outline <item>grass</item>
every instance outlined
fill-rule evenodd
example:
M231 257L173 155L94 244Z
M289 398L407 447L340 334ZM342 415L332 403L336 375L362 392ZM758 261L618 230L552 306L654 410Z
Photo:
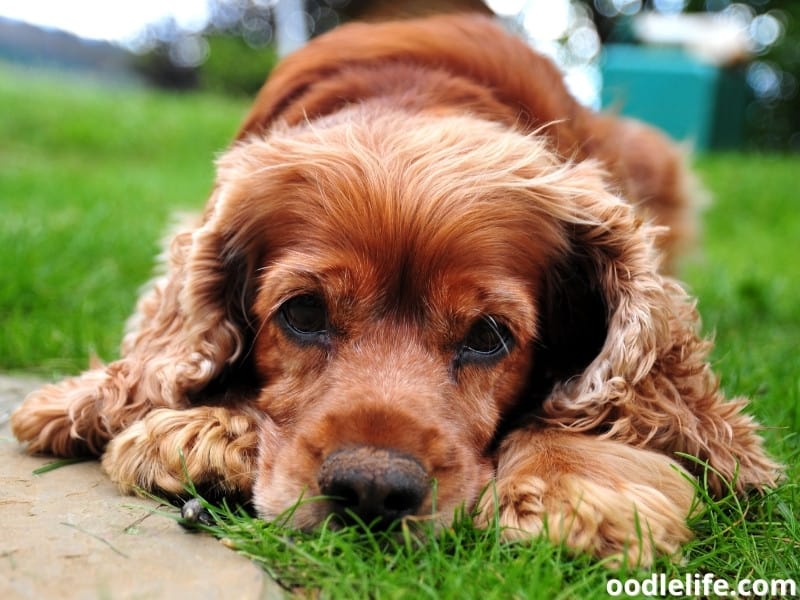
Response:
M106 359L115 357L125 318L131 313L137 289L149 278L162 236L175 210L200 210L212 184L214 153L228 145L246 105L212 96L151 94L125 85L114 90L90 80L39 75L0 66L0 207L0 260L5 272L0 282L0 365L7 370L33 370L51 376L84 369L93 352Z
M542 541L525 544L508 544L499 541L499 529L476 530L465 516L458 517L451 528L436 532L424 524L412 529L406 525L387 532L374 532L359 524L340 531L324 530L318 533L301 533L255 519L227 508L208 505L216 524L200 527L258 563L287 590L305 593L311 590L321 597L350 598L512 598L585 598L604 588L609 572L599 563L586 557L571 558L560 548Z
M0 67L0 242L0 332L0 370L35 372L52 378L81 370L93 354L113 360L125 318L130 314L138 287L148 279L161 236L175 211L201 208L212 182L211 157L228 143L246 109L246 103L207 95L172 95L125 87L112 89L96 82ZM709 571L724 579L800 577L800 460L800 263L796 255L800 238L800 212L796 207L797 158L734 154L701 157L698 168L717 200L705 216L706 232L701 252L688 261L683 274L699 303L707 331L717 338L714 362L728 394L751 396L753 412L768 426L765 434L770 451L788 465L787 482L765 497L708 502L706 511L691 520L697 538L685 546L681 564L662 560L650 571L632 573L641 580L657 570L675 578ZM227 507L210 506L216 520L210 531L260 564L287 587L328 597L589 598L606 597L606 581L616 573L594 560L569 556L563 549L539 540L526 544L499 544L497 527L477 532L465 518L419 542L411 535L370 534L355 528L309 535L262 522Z
M709 572L733 585L740 580L797 578L800 568L800 523L797 519L797 487L787 486L758 500L742 501L732 493L721 501L712 501L698 486L698 496L706 506L689 521L697 537L684 546L680 563L662 558L649 570L615 566L583 556L572 556L563 548L540 539L522 543L500 542L501 529L495 524L484 530L475 529L467 515L458 516L451 527L436 532L428 525L415 523L415 528L402 523L389 532L374 532L359 524L342 530L305 533L288 529L279 523L266 523L241 510L202 502L211 515L212 524L192 526L219 537L223 543L255 561L288 591L328 598L524 598L528 599L607 598L607 584L611 578L645 580L656 574L680 581Z

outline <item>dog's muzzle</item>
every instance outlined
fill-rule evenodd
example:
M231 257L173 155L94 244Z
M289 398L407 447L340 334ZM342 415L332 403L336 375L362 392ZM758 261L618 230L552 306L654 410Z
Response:
M401 518L416 514L424 501L430 487L430 479L425 469L414 457L394 450L367 446L358 446L334 451L324 460L318 472L318 483L321 494L328 497L333 512L345 522L352 522L356 517L373 528L382 528Z

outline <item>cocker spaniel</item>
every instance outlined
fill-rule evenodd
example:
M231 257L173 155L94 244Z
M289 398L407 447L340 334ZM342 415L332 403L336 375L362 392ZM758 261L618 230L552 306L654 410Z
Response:
M462 506L481 524L498 518L508 539L544 535L575 550L647 563L658 553L673 553L690 535L686 524L699 474L713 495L723 493L730 479L738 492L773 485L777 475L741 399L725 400L707 361L710 343L699 337L695 305L678 283L666 274L681 244L692 236L692 180L677 149L657 132L637 122L591 112L571 99L552 63L484 17L460 15L376 24L348 24L322 36L282 61L265 84L231 148L219 159L216 184L201 219L171 239L164 272L144 291L124 337L119 360L32 393L12 417L13 431L30 452L102 456L102 466L124 492L141 488L180 494L187 474L196 485L250 497L260 517L272 520L294 506L292 524L312 529L332 514L382 525L412 515L447 524Z

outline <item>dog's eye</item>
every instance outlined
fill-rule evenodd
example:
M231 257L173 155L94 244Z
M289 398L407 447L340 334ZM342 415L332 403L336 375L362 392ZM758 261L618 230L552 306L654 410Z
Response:
M305 294L287 300L280 308L280 316L290 331L307 341L324 336L327 332L328 326L327 313L324 303L317 295Z
M462 343L459 358L461 362L479 362L493 359L509 353L513 341L512 336L508 328L491 316L484 316L472 326Z

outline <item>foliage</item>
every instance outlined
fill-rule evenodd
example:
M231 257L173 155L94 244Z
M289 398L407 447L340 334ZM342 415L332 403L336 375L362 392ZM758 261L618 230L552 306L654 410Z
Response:
M196 89L199 84L199 69L195 66L186 66L175 63L169 55L169 47L165 45L157 45L146 52L132 57L131 62L133 69L152 85L165 89L186 90Z
M251 97L258 91L277 61L277 54L272 46L254 48L248 45L243 38L217 34L207 38L209 45L209 53L207 61L200 67L200 82L203 89L207 90Z
M200 89L233 95L252 97L262 85L277 61L277 54L272 46L252 47L241 37L219 33L198 38L197 42L203 44L207 56L200 65L182 65L175 62L171 56L169 45L159 44L146 53L134 58L134 68L149 81L159 87L178 89Z
M800 4L795 0L772 0L767 8L777 8L783 16L786 28L784 37L761 58L776 66L781 79L779 93L774 97L764 99L755 108L756 114L750 116L751 137L754 143L759 147L786 148L800 152Z
M208 0L210 19L203 30L198 32L183 30L174 19L166 19L149 24L141 33L139 43L139 55L134 58L134 67L150 82L160 87L178 89L192 89L197 88L236 95L255 95L278 59L273 42L273 18L271 5L255 0L239 0L232 2L225 0Z

